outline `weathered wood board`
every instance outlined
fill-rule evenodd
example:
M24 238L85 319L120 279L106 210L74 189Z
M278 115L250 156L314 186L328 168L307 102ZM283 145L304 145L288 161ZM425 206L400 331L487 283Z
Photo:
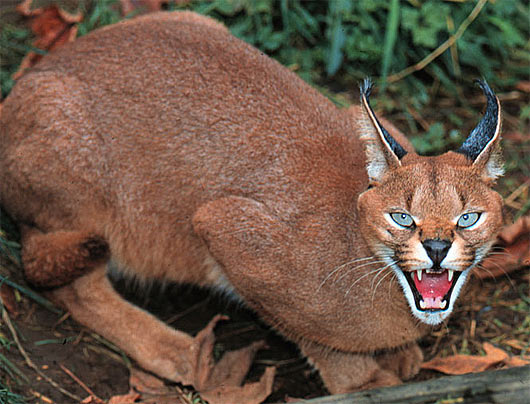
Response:
M456 376L447 376L422 382L411 383L393 387L382 388L341 395L335 395L299 402L309 404L345 404L349 403L362 404L382 404L409 403L414 404L435 403L439 404L474 403L530 404L530 365L521 367Z

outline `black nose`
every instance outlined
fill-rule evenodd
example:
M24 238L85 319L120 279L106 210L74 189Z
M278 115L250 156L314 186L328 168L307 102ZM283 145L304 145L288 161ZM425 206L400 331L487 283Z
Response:
M451 246L451 242L447 240L435 239L428 239L422 242L422 243L428 255L432 261L434 267L438 267L443 260L446 256Z

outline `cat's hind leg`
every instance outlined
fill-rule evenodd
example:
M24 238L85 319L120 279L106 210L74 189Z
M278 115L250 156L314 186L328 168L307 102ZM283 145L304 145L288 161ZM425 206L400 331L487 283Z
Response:
M210 403L227 403L234 398L255 391L260 403L271 393L274 376L274 368L268 369L258 382L241 386L248 370L255 352L260 348L260 344L256 343L240 350L226 353L216 364L213 357L215 337L213 330L216 324L223 316L215 316L207 326L194 337L170 327L152 315L122 298L114 289L106 275L106 266L101 266L63 287L48 293L52 300L64 306L76 321L92 329L119 347L131 357L142 367L164 378L187 385L193 385Z
M48 289L46 296L66 309L76 321L92 329L119 347L142 367L164 378L195 387L203 397L214 403L234 402L235 397L250 395L260 402L270 394L274 377L274 368L268 369L259 382L242 385L255 353L263 344L257 343L237 351L228 352L216 363L213 357L213 349L215 340L214 327L223 316L215 316L207 326L194 337L169 327L154 316L124 299L113 287L107 276L107 263L111 252L105 240L89 232L77 231L59 231L44 233L34 228L22 227L22 259L27 278L31 283Z

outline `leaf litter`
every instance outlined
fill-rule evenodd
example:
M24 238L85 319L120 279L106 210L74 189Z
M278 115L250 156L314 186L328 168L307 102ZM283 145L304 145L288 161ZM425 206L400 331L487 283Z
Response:
M18 70L13 76L13 79L17 80L30 68L36 64L47 52L52 51L62 46L66 43L74 41L77 34L77 28L76 24L82 21L83 17L82 13L70 14L56 5L50 5L46 7L33 9L31 7L33 0L24 0L17 8L20 14L29 19L31 31L37 36L32 45L41 52L31 51L24 57Z
M469 373L474 373L494 369L522 366L530 364L530 356L522 358L511 356L503 350L494 346L487 342L483 342L483 348L486 355L468 355L458 354L446 357L437 357L429 361L422 364L422 369L432 369L450 375L461 375Z

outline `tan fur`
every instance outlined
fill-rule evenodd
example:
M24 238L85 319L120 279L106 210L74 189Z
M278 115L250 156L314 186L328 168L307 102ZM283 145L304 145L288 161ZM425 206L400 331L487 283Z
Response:
M233 290L267 321L299 344L317 368L332 393L398 383L416 373L422 356L414 341L429 329L413 317L401 290L390 271L376 272L382 262L372 258L382 244L394 244L410 255L416 239L444 236L465 244L484 245L492 241L500 222L500 199L481 179L483 168L452 152L432 159L408 153L398 167L387 168L378 185L369 191L364 150L359 138L368 129L366 111L359 107L341 110L282 66L231 35L218 22L190 13L151 14L99 30L48 56L19 81L4 104L0 122L3 130L0 152L1 202L16 219L34 229L25 231L23 257L28 279L49 279L50 285L64 284L52 294L70 310L74 318L110 339L145 367L165 377L202 387L191 366L195 341L121 299L107 280L101 254L92 257L81 251L88 240L106 240L112 260L136 277L193 283ZM455 235L450 220L461 211L461 197L490 212L488 225L474 234ZM422 235L391 231L381 212L408 203L421 219ZM86 274L71 283L44 274L67 272L71 266ZM402 135L392 129L394 135L408 151L412 150ZM463 247L462 266L469 261L467 247ZM379 360L372 352L388 350Z

